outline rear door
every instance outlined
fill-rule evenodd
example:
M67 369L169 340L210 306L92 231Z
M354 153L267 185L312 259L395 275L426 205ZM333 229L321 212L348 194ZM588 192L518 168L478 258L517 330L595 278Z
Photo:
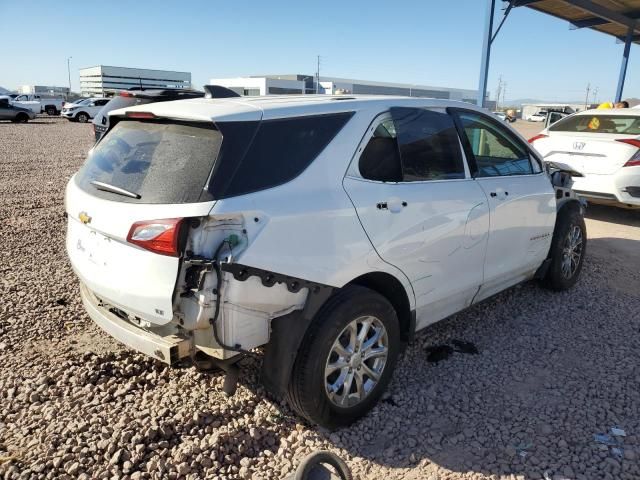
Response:
M390 112L382 115L373 122L344 180L344 186L356 209L359 218L374 247L382 259L402 270L412 283L416 299L418 329L469 306L483 280L483 268L489 223L487 202L482 189L469 175L452 118L444 111L429 110L420 108L392 108Z
M554 227L556 210L554 190L548 177L538 162L531 154L526 143L513 134L502 124L489 116L478 112L455 109L455 113L467 155L471 160L475 181L483 189L490 206L490 230L484 272L484 284L476 300L487 297L532 275L547 256Z
M159 324L168 323L173 317L172 298L181 260L176 256L157 253L130 243L127 238L135 222L148 222L148 228L141 236L152 236L163 227L163 220L203 216L207 215L214 203L205 189L212 167L220 149L222 136L212 123L172 122L158 119L154 121L120 120L93 149L86 163L68 184L65 201L68 218L67 250L73 267L80 278L99 298L140 318ZM188 228L186 221L181 227Z

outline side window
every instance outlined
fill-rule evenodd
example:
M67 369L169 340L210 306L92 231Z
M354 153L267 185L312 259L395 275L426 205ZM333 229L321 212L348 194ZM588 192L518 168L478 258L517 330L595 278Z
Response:
M402 172L400 160L400 156L397 142L395 126L391 119L387 119L380 123L376 128L371 138L362 152L358 163L360 174L366 179L380 181L398 182L402 180Z
M461 179L465 177L464 163L459 140L453 119L448 114L420 108L393 107L391 111L397 133L397 138L401 159L403 178L405 182L415 181Z
M505 130L480 114L468 112L462 112L458 115L471 149L475 158L478 170L477 177L484 177L518 175L534 174L529 153L526 147L522 146Z
M220 122L218 126L224 138L219 156L217 160L209 190L214 198L219 199L259 191L289 182L303 172L330 143L352 116L353 112L340 113L267 120L259 122Z
M96 106L102 106L106 105L107 102L108 104L108 100L98 100L95 102Z

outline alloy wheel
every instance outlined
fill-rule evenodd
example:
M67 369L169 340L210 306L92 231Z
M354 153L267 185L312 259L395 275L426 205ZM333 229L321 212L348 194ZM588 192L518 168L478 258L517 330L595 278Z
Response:
M577 225L572 225L569 230L565 239L562 254L561 270L564 277L568 279L572 278L579 266L583 250L583 238L581 228Z
M324 376L325 380L325 389L330 402L341 408L353 407L363 401L371 392L380 380L386 364L389 352L389 342L387 332L384 325L378 318L371 316L364 316L355 319L348 324L338 336L331 347L326 363Z

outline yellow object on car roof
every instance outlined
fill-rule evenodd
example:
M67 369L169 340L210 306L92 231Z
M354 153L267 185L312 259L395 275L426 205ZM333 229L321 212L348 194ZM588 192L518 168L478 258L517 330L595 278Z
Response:
M601 103L597 108L598 109L610 109L614 108L614 105L610 102L603 102L605 103Z

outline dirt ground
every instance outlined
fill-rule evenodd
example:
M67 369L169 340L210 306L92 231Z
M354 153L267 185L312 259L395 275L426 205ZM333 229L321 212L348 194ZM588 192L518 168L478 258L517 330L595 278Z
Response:
M261 360L243 360L240 387L233 398L223 396L221 373L201 372L190 366L170 368L118 346L87 318L78 296L78 283L66 258L63 196L66 182L81 165L92 142L92 127L46 117L24 125L0 123L0 394L0 479L225 479L277 480L293 472L303 456L320 449L332 450L344 458L358 480L460 480L464 479L539 480L638 480L640 472L640 213L593 206L587 210L588 247L582 276L574 289L559 293L546 291L533 282L522 284L420 332L400 360L387 396L364 418L350 427L332 433L300 421L284 402L268 397L257 378ZM534 130L534 126L518 121L514 127Z

